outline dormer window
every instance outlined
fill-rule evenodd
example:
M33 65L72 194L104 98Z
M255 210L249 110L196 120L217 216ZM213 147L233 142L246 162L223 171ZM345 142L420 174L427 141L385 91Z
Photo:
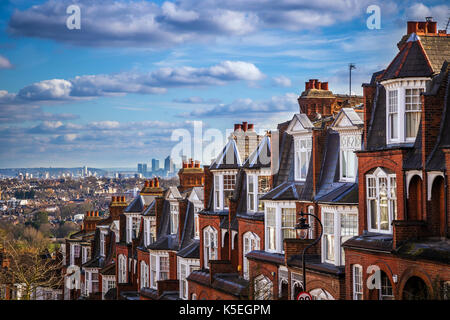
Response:
M404 143L413 143L417 135L421 117L421 99L420 95L424 92L426 84L429 80L425 78L406 78L400 79L388 80L382 83L386 89L386 132L387 144Z
M214 174L214 208L217 210L221 210L228 209L228 199L233 193L236 181L236 175L234 172L228 173L228 172L223 174L219 173Z
M302 137L295 140L295 179L301 181L306 180L311 153L312 140L311 137Z
M340 181L354 181L357 173L357 157L355 153L356 150L360 150L361 146L361 134L345 134L341 133L340 136Z
M132 240L137 238L138 237L140 225L141 217L137 215L138 216L128 216L127 219L127 243L130 243Z
M156 222L153 216L149 218L144 218L144 245L147 246L154 242L156 239L156 235L155 237L156 231Z
M178 231L178 222L179 208L178 204L174 203L171 203L170 206L170 216L171 234L176 234Z

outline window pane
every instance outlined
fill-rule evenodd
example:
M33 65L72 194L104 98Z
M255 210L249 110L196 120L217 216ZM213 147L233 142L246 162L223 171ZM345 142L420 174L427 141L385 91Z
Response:
M377 202L374 198L373 200L369 200L369 206L371 221L371 228L374 229L378 229L377 209Z
M341 165L342 173L342 177L347 177L347 151L342 151L341 153L342 159L342 163L341 161L342 167Z
M380 178L379 180L380 192L379 190L380 206L380 229L383 230L389 230L389 221L388 210L387 195L388 197L387 190L387 179L385 178Z

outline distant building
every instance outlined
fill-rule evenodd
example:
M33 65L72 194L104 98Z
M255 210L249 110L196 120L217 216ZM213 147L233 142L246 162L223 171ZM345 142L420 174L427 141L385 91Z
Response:
M137 168L138 174L142 174L142 176L146 176L147 172L147 164L145 163L139 163Z
M152 159L152 172L154 172L158 170L159 170L159 160L155 159Z
M174 165L172 160L170 156L170 154L166 159L165 157L164 170L166 173L170 173L174 172Z

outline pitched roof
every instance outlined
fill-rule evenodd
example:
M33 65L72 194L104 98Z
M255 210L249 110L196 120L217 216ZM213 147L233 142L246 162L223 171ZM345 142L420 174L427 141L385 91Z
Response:
M440 36L424 35L420 35L420 41L430 63L433 72L438 73L440 70L445 60L448 60L450 56L450 36ZM404 35L398 44L400 48L410 37L410 35Z
M125 208L124 212L127 213L142 213L148 205L150 205L156 197L155 195L139 195Z
M351 126L362 126L364 123L361 118L356 111L352 108L342 108L339 112L332 124L331 127L335 127L342 122L344 117L348 122L349 123L345 122L346 126L350 125Z
M434 72L426 53L422 45L419 37L413 32L402 46L400 51L380 77L379 80L381 81L398 78L413 77L430 77Z
M236 143L234 139L230 137L228 142L211 165L209 170L226 169L235 169L239 168L242 164L239 154L238 148Z
M270 168L271 164L271 150L270 137L265 135L257 147L247 159L243 165L244 168L251 169L266 168Z
M261 200L299 200L302 193L304 187L304 183L290 182L286 182L279 185L271 190L263 196L262 195Z

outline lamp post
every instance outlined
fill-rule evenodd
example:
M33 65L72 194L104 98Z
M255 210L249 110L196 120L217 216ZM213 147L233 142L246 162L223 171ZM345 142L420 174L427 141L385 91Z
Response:
M310 244L304 248L302 253L303 285L303 291L307 293L306 284L306 275L305 254L307 250L317 244L320 240L323 234L323 226L319 218L313 214L307 213L305 213L301 211L300 214L299 222L296 224L295 228L300 239L304 239L307 237L308 231L311 227L306 221L306 216L310 216L316 219L320 225L321 229L320 235Z

